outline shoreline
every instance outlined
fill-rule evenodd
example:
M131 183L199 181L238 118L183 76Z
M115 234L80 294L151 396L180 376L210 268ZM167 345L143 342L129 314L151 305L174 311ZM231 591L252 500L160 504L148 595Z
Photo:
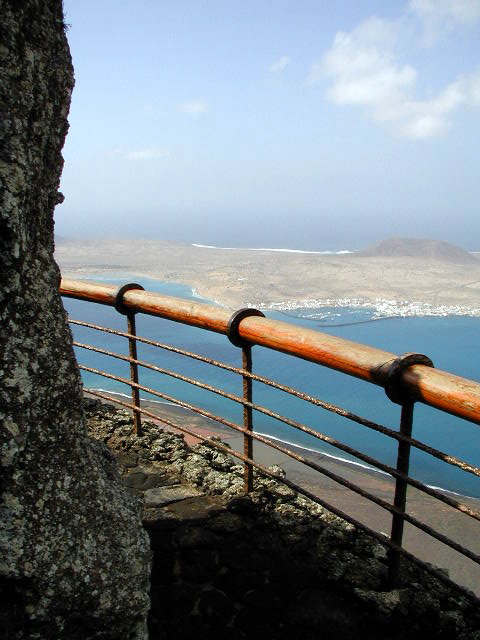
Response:
M155 409L163 414L170 414L174 417L197 419L195 429L207 437L221 435L223 439L231 440L235 438L243 440L243 435L216 422L212 419L202 416L171 402L140 398L142 406L155 413ZM317 461L329 461L341 467L375 476L380 480L387 480L393 484L394 480L388 473L365 464L351 460L325 452L302 446L294 443L260 431L253 432L304 457L309 455ZM463 494L440 486L426 484L427 487L448 495L463 499L477 502L480 511L480 497ZM97 391L109 396L119 396L131 402L131 396L123 393L99 388L95 388L91 391ZM254 441L255 445L267 447L264 443ZM185 438L187 442L193 438L185 433ZM271 451L282 455L284 454L271 447ZM170 429L169 425L165 425L166 430ZM85 389L85 394L91 390Z
M324 326L346 326L352 324L362 324L375 321L402 318L435 317L453 317L457 316L472 317L480 317L480 305L435 305L415 300L395 300L379 298L373 300L354 298L338 298L316 299L306 298L270 302L262 301L252 302L248 301L241 303L248 307L255 306L262 310L283 313L288 317L286 312L307 309L340 309L373 311L373 315L367 319L344 324L340 323ZM107 280L106 275L110 275L112 280L128 280L127 275L137 278L146 278L167 285L175 285L184 286L190 289L192 297L207 304L213 304L226 308L230 308L219 300L206 297L202 294L192 285L183 281L173 282L169 280L165 280L155 274L134 270L127 272L110 269L91 271L87 269L66 269L61 273L64 277L82 280Z
M359 250L341 250L337 251L333 250L306 250L286 248L253 247L228 247L213 245L208 245L196 243L192 243L187 246L204 249L211 249L223 251L250 251L273 252L295 253L300 254L329 255L340 255L356 253Z
M414 300L390 300L381 298L374 300L367 300L344 298L340 299L307 300L296 300L272 303L267 306L260 304L260 308L268 309L273 311L277 310L281 312L303 309L332 308L339 309L345 308L350 309L375 309L375 315L370 319L363 322L393 318L408 317L444 317L462 315L476 317L480 317L480 305L476 307L456 305L441 305L437 306Z

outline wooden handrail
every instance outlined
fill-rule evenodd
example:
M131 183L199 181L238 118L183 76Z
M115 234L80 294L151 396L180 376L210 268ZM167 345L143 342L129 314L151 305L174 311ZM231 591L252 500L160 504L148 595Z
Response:
M380 386L385 386L390 365L398 356L392 353L287 323L261 317L247 317L239 324L239 336L251 345L259 345L316 363ZM480 425L480 383L423 365L412 365L403 374L401 380L403 386L415 399L433 407ZM227 335L228 322L232 313L223 308L141 290L125 291L122 300L124 307L129 310L167 319ZM61 279L60 294L67 297L115 306L118 286L69 279Z

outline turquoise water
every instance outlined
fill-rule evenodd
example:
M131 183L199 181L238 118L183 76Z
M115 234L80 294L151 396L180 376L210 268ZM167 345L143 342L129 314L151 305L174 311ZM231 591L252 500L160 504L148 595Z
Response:
M480 344L479 339L480 319L465 316L390 318L372 320L372 310L345 308L317 308L283 312L266 312L266 316L286 321L399 354L410 350L427 354L438 368L480 381ZM256 346L252 349L254 371L392 428L398 429L400 408L386 399L383 389L325 368ZM338 416L258 383L253 384L254 401L344 442L389 464L394 464L396 456L395 441ZM415 411L414 437L473 464L480 465L479 427L417 403ZM139 314L136 319L138 334L238 366L241 362L241 353L223 336L192 327ZM241 405L147 369L140 369L140 383L222 415L240 424L242 420ZM240 395L243 384L238 376L175 354L139 344L139 358ZM480 497L480 479L412 449L411 474L427 483L463 494ZM348 455L284 424L255 412L255 430L303 447L353 461ZM72 317L125 330L126 320L109 307L65 299L64 304ZM127 353L126 341L121 338L74 326L75 339L99 345L120 353ZM78 360L88 366L107 370L128 378L128 365L95 353L79 350ZM189 287L142 278L141 283L146 289L189 299L194 298ZM129 387L87 372L83 377L86 387L129 393ZM118 283L132 281L129 276L107 282Z

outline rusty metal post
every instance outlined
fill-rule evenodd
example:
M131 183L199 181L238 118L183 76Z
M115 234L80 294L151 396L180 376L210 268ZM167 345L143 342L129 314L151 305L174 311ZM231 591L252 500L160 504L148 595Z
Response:
M123 302L123 296L125 292L133 290L144 290L142 286L136 283L130 283L122 286L116 291L114 305L116 310L123 315L127 316L127 331L132 337L128 338L129 343L130 369L130 375L132 398L134 408L133 412L134 432L136 436L141 436L141 423L140 400L139 390L137 386L139 382L138 375L138 365L131 360L137 360L136 329L135 312L128 309Z
M243 370L247 373L252 373L252 360L251 345L242 339L239 332L239 325L243 319L254 316L259 317L265 317L261 311L251 308L243 308L233 313L229 320L226 333L228 338L233 345L242 349L242 364ZM248 459L253 460L253 439L250 434L253 430L253 412L252 407L245 404L243 406L243 422L244 428L250 433L244 433L244 454ZM250 462L244 461L244 489L247 494L253 490L253 466ZM243 399L245 402L252 403L252 381L251 377L243 375Z
M141 414L139 410L140 406L140 396L138 387L132 384L131 388L133 405L136 407L133 411L134 431L135 435L140 436L141 434ZM130 360L130 381L138 386L139 381L138 374L138 367L137 363ZM135 313L128 313L127 315L128 333L136 337L136 330ZM137 360L137 347L135 338L133 337L128 338L129 344L129 354L131 359Z
M389 399L397 404L401 405L400 433L407 438L412 437L413 412L415 400L404 386L403 375L412 365L418 364L433 367L432 361L426 355L415 353L405 353L391 362L387 376L387 382L385 386L385 391ZM392 514L392 523L390 539L397 547L402 547L404 524L404 516L406 509L408 483L397 476L395 485L394 504L398 512ZM390 549L388 555L388 588L393 588L398 585L401 553L395 549ZM411 446L410 442L403 440L399 440L398 445L396 470L407 477L409 470L410 454Z
M388 555L389 566L388 567L388 584L389 588L394 588L398 583L401 553L394 549L390 549ZM414 401L409 401L402 405L400 425L400 433L410 438L412 433ZM410 453L411 447L410 443L400 440L398 444L397 462L396 467L397 471L407 476L409 471ZM397 477L395 486L394 505L403 515L406 511L407 493L407 481ZM390 540L400 547L402 546L404 525L404 519L400 513L393 513Z
M253 490L253 466L245 461L244 468L244 489L247 494ZM252 369L252 357L250 344L242 347L242 366L245 371L251 373ZM243 405L243 426L249 432L253 432L253 412L251 406ZM252 403L252 379L247 376L243 376L243 399L247 402ZM253 459L253 440L250 435L244 434L244 455L250 459Z

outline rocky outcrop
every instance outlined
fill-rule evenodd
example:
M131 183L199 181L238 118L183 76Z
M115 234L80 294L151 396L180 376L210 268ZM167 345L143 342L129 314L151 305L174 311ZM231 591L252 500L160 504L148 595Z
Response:
M143 522L151 538L153 554L150 627L150 640L222 640L226 638L234 640L289 640L297 637L307 640L363 640L477 640L480 635L480 616L475 599L448 587L410 563L403 563L402 583L398 589L386 590L386 553L383 546L275 479L255 475L254 491L246 497L243 493L243 470L232 457L205 444L188 447L180 436L163 431L156 425L144 420L142 438L132 435L132 420L128 413L92 400L86 400L88 428L91 435L109 447L121 466L124 481L132 493L144 498ZM270 468L280 477L282 469Z
M58 292L59 272L53 260L53 208L62 197L58 192L73 73L64 27L61 1L0 0L0 263L0 477L1 481L0 524L0 635L6 639L139 639L144 637L148 599L149 545L139 519L138 506L120 483L114 462L106 447L87 438L82 407L80 377L71 346L71 336Z

